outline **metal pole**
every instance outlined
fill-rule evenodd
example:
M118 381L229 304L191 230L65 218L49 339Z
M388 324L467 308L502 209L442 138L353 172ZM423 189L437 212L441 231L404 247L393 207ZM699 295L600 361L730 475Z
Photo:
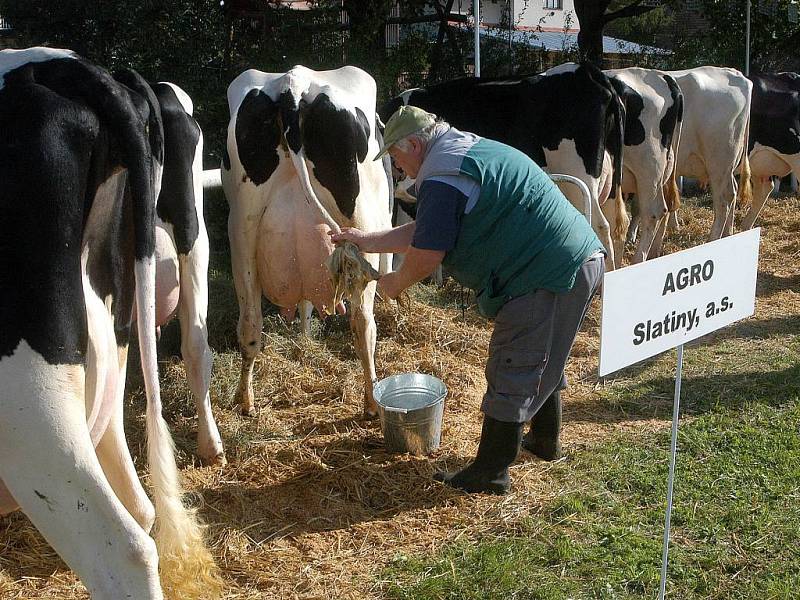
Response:
M746 36L745 69L745 75L749 77L750 61L750 36L751 22L750 18L751 12L751 0L747 0L746 5Z
M480 0L473 0L474 24L475 28L474 35L474 77L480 77Z
M671 450L668 479L667 500L667 507L665 519L665 528L663 542L662 565L660 583L659 600L664 600L666 582L670 529L671 516L673 497L673 489L677 448L677 440L682 370L683 356L683 346L682 344L677 347L677 357L678 355L675 389L671 435Z

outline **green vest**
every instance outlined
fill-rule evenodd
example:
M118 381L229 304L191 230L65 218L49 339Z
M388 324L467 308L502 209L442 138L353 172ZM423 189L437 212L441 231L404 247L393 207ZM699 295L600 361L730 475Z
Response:
M586 219L563 195L549 177L526 155L510 146L451 128L448 132L434 141L427 152L416 181L417 190L426 178L439 175L460 175L469 177L480 185L480 195L474 206L463 216L455 248L446 253L443 263L453 277L463 285L477 291L478 309L485 316L492 318L508 300L542 288L557 293L571 290L577 271L586 259L603 247Z

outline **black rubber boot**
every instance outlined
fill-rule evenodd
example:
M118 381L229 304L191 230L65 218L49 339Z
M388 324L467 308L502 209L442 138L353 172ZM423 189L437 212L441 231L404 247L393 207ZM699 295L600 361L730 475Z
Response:
M547 461L557 460L561 455L560 433L562 417L562 406L560 396L560 391L554 391L548 398L532 419L530 429L523 439L521 444L524 449Z
M460 489L470 493L483 492L498 494L504 494L509 490L510 480L508 468L513 462L517 455L524 423L512 423L499 421L485 415L476 459L462 471L446 473L440 471L434 475L434 479L441 481L452 487Z

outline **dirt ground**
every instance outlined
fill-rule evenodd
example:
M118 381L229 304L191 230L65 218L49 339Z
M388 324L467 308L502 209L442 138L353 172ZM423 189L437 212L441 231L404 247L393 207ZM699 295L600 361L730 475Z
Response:
M264 349L255 366L257 416L241 417L232 401L240 365L235 340L236 309L230 281L224 272L212 273L210 330L215 356L212 396L229 463L226 467L200 467L194 457L196 420L180 357L167 357L161 365L165 415L173 430L189 498L208 525L208 539L226 581L226 598L368 599L382 597L380 572L396 556L430 553L457 540L477 538L488 532L514 532L525 517L536 513L561 492L547 476L551 465L522 452L512 468L512 493L502 497L464 495L432 481L433 471L462 466L475 454L481 424L480 401L484 390L483 365L491 327L471 309L460 310L461 290L451 282L442 291L425 286L407 311L379 302L376 309L378 332L377 368L379 377L414 369L441 377L448 389L441 448L429 458L386 453L378 422L361 419L363 377L344 318L336 318L324 326L317 321L312 340L300 338L297 325L286 326L271 312L265 320ZM567 456L586 451L615 433L668 427L668 421L629 416L613 403L600 401L606 387L622 384L630 374L597 381L600 303L596 300L576 343L568 370L570 386L565 394L564 445ZM0 598L88 598L82 586L22 514L0 517ZM763 230L756 318L797 310L800 199L770 200L759 223ZM147 485L143 435L144 396L140 379L130 375L127 428L132 453ZM666 244L669 252L701 243L710 227L711 208L687 205L681 211L682 228ZM675 364L664 359L665 374Z

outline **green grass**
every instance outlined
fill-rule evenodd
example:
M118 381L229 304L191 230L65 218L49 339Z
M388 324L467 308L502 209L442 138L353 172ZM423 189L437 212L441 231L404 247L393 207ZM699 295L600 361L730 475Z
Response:
M800 341L792 332L772 332L758 340L731 338L686 349L682 399L686 417L680 427L667 589L667 597L687 599L800 598ZM500 531L473 542L448 546L434 556L398 556L382 575L386 597L398 599L491 599L656 598L658 593L668 465L669 429L655 433L617 434L602 444L573 452L547 474L563 492L534 517L528 517L510 533ZM604 390L600 399L631 417L671 419L674 358L660 359L626 370L622 377Z

